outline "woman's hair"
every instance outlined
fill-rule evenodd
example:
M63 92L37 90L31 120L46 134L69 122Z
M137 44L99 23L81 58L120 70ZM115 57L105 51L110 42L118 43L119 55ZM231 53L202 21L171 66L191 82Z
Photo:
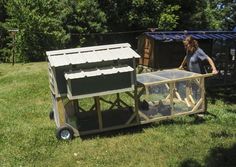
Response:
M198 48L198 43L193 37L189 35L190 36L187 36L183 42L185 47L187 51L187 52L194 53Z

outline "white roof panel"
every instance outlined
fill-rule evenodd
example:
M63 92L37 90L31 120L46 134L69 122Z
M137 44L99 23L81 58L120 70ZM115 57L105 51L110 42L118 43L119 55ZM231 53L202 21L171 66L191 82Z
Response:
M111 66L112 67L108 67L97 69L99 68L94 69L84 70L77 71L66 73L65 72L65 76L66 80L71 79L75 79L89 77L104 75L114 74L119 73L130 72L135 70L132 67L128 66L119 66L115 67Z
M48 57L49 61L51 64L51 66L64 66L64 64L70 65L69 64L70 62L68 58L66 57L68 56L60 56L60 58L58 59L56 59L52 57Z
M65 63L65 65L68 65L71 63L72 65L77 64L82 64L86 63L87 60L83 58L79 55L79 53L76 54L66 55L68 60L70 60L66 63L68 64ZM59 56L61 57L57 56L54 56L51 58L58 59L56 58L58 57L59 60L60 59L64 56ZM55 66L57 66L56 64Z
M88 47L74 48L70 49L56 50L52 51L48 51L45 53L49 56L52 56L61 55L69 53L77 53L91 51L105 50L109 49L120 48L131 47L131 45L127 43L121 43L119 44L103 45Z
M81 64L97 62L122 59L127 59L138 58L140 57L135 51L131 49L129 44L117 44L115 45L105 45L94 47L89 47L72 49L68 49L55 51L51 51L47 52L49 62L50 62L51 66L57 67L62 66L66 66L70 64Z

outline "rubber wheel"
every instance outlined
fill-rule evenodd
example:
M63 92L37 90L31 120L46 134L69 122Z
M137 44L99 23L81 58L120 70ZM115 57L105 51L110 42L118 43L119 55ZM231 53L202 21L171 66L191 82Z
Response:
M50 110L49 116L50 120L54 120L54 114L53 109L51 112Z
M74 133L72 129L70 127L64 126L65 127L61 127L57 129L56 134L57 139L62 140L69 140L73 139L74 135Z

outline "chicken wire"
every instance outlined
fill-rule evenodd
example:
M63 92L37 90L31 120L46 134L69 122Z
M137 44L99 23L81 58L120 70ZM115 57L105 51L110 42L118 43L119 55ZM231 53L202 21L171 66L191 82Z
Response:
M199 74L189 72L180 70L167 70L163 71L159 71L150 73L141 74L137 76L137 81L145 87L145 91L142 95L139 100L139 107L140 111L144 113L146 116L150 117L165 116L172 115L177 113L191 111L196 104L201 98L201 90L199 85L198 78L190 78L193 76L198 76ZM171 87L173 87L173 96L171 94Z

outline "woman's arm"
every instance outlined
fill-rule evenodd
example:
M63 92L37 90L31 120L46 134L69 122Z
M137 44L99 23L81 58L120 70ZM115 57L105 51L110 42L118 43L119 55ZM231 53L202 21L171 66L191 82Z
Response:
M212 59L208 56L207 55L207 59L212 69L212 73L215 74L219 73L218 72L214 63Z
M179 69L184 69L184 65L186 64L186 56L185 56L180 66L179 65Z

